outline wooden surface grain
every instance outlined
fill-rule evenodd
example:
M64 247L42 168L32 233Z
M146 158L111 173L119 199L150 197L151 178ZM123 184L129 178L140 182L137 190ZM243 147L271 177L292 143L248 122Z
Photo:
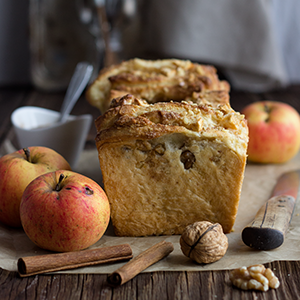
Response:
M243 291L232 286L229 277L229 271L178 272L170 272L166 271L162 272L144 273L140 274L122 286L113 288L107 284L107 275L99 274L77 274L67 275L63 274L51 275L38 275L26 278L22 278L18 277L17 273L0 269L0 291L1 299L24 299L28 300L35 299L65 299L80 300L101 299L105 300L160 299L222 299L226 300L233 299L247 300L254 299L274 300L285 299L300 299L300 278L298 272L300 265L300 261L280 262L276 261L265 265L265 266L274 270L280 281L280 287L275 290L270 290L266 292L248 291Z
M182 299L222 299L227 300L231 299L254 300L300 299L300 261L276 261L265 265L273 270L280 281L280 285L278 289L266 292L248 291L242 291L232 286L229 279L229 271L175 272L158 272L142 273L120 287L112 287L107 284L107 274L77 274L68 275L64 274L42 275L37 275L30 277L20 278L16 272L11 272L0 268L0 300L13 299L70 299L74 300L79 299L83 300L98 299ZM35 90L30 87L8 87L0 89L0 145L8 138L13 137L13 131L11 127L10 116L15 108L25 105L35 105L55 110L59 110L63 100L64 93L45 93ZM291 104L300 112L300 86L292 86L285 89L259 94L236 91L231 91L231 104L234 109L239 111L247 104L260 100L270 100L281 101ZM80 100L74 107L72 114L91 113L95 120L99 114L96 108L92 108L82 96ZM86 142L86 147L94 147L95 128L92 126Z

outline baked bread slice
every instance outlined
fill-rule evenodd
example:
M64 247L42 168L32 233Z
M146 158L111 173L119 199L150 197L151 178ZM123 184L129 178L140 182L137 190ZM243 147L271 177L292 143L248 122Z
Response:
M162 102L150 104L129 94L112 102L112 107L97 119L95 123L97 130L96 143L99 155L100 166L103 174L104 187L111 205L111 219L117 236L143 236L181 234L186 226L197 221L205 220L220 223L225 233L229 233L234 224L238 208L246 161L246 154L248 139L248 131L244 116L233 110L229 104L219 105L198 105L194 103L180 102Z
M100 72L98 77L89 87L86 93L86 99L91 105L96 107L103 113L109 108L111 100L117 97L127 94L131 94L139 98L145 99L149 103L173 101L181 101L190 98L194 100L193 93L198 93L201 97L205 91L224 91L228 93L230 88L228 82L219 80L215 67L208 65L203 65L192 62L188 60L168 59L156 60L146 60L135 58L104 69Z

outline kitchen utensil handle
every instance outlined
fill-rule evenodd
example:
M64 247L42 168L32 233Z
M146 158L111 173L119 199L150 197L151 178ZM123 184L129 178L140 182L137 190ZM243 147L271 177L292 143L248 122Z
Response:
M289 226L290 221L291 221L295 205L295 197L282 195L273 197L266 202L259 210L256 215L253 221L247 226L243 229L242 234L242 239L245 244L250 247L260 250L269 250L274 249L278 247L283 243L285 234Z
M79 62L76 67L73 75L69 84L61 109L61 115L59 121L60 122L65 122L67 119L70 113L84 89L88 83L93 71L93 66L87 62Z

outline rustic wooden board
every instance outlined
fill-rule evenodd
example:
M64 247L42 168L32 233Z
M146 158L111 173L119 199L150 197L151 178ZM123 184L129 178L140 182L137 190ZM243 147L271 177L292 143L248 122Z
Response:
M107 284L107 275L99 274L79 274L67 275L63 274L51 275L37 275L32 277L20 278L16 272L9 272L0 268L0 294L2 300L15 299L54 299L61 300L70 299L75 300L79 299L83 300L98 299L109 300L154 299L221 299L225 300L234 299L238 299L242 300L253 299L260 300L299 299L300 295L300 278L298 272L300 265L300 261L281 261L264 265L274 270L280 281L280 287L275 290L270 290L266 292L248 291L242 291L232 286L229 277L229 271L180 272L164 272L144 273L140 274L130 281L119 287L113 288Z

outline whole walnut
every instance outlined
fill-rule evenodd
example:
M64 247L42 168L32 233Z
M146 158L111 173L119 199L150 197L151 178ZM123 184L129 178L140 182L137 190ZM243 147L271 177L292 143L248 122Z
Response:
M228 248L228 238L223 232L222 226L218 223L213 224L213 223L207 221L203 221L194 223L186 227L181 236L180 241L181 249L184 255L190 258L194 261L198 263L205 263L205 264L214 262L222 258L225 254Z

